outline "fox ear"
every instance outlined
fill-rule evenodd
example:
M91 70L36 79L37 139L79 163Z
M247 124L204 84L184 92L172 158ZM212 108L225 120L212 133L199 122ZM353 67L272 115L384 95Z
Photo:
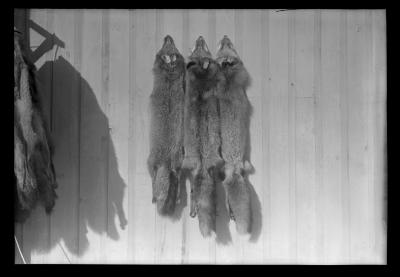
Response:
M204 45L204 49L206 52L210 52L206 43L204 43L203 47Z
M196 47L196 45L195 45L190 49L189 47L190 55L195 51Z

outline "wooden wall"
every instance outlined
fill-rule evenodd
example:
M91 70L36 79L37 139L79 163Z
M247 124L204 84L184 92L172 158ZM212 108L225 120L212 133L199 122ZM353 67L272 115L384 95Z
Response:
M38 78L46 100L47 112L56 149L54 160L59 185L57 202L52 216L46 216L42 207L37 208L25 224L15 224L15 232L27 263L264 263L268 264L309 263L386 263L386 23L384 10L347 11L343 10L298 10L294 11L252 10L29 10L27 20L31 53L38 70ZM253 231L250 237L238 237L233 222L229 222L223 204L218 203L217 238L203 239L198 228L198 220L189 217L187 198L179 209L175 220L160 218L151 202L151 186L145 163L149 150L149 118L148 103L153 81L151 70L155 56L166 34L170 34L185 57L200 34L206 39L211 52L215 54L218 41L226 34L232 39L254 82L247 92L254 109L251 121L251 160L256 172L250 177L254 218ZM22 262L16 252L16 263ZM220 202L222 189L218 188Z

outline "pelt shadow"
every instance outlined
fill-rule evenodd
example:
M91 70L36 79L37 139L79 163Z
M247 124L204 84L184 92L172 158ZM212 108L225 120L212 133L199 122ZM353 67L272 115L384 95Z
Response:
M87 232L88 227L98 234L106 233L113 240L119 239L119 235L113 219L117 215L121 229L125 228L127 222L123 208L122 203L126 186L118 171L118 165L107 116L103 112L90 86L67 60L60 56L55 62L47 62L38 70L38 78L45 76L52 70L58 81L63 84L80 84L80 89L74 92L66 86L57 86L56 96L68 97L68 93L78 93L82 95L76 95L75 99L80 99L81 105L79 122L86 127L79 129L79 143L77 151L79 151L79 162L80 168L76 168L80 172L79 181L79 235L79 248L76 247L76 240L67 240L75 230L57 228L60 233L56 233L65 243L70 251L76 254L83 254L88 247ZM69 144L68 139L62 137L63 129L75 128L69 125L68 116L72 114L65 109L61 108L58 112L66 111L65 115L56 115L63 119L64 124L57 126L58 140L54 141L56 152L58 148L69 149L61 144ZM74 167L72 159L62 161L63 157L59 156L54 159L56 174L60 163L65 167ZM73 172L64 169L61 170L68 174ZM64 196L60 193L58 201ZM57 238L52 238L52 241L57 241ZM64 185L59 182L59 186Z
M81 257L89 247L89 241L87 236L89 229L98 234L105 234L114 241L119 239L115 217L123 230L128 223L123 209L123 201L126 185L118 170L118 163L115 151L108 119L99 104L96 95L88 83L68 60L60 56L56 60L45 62L37 71L38 88L45 86L53 86L52 89L42 89L45 106L52 107L46 114L54 118L46 118L54 127L52 131L52 138L55 150L53 159L58 187L56 191L58 197L53 211L50 216L45 215L44 209L38 206L29 216L23 226L24 234L29 234L29 241L23 242L23 251L29 264L31 251L47 252L63 241L70 252ZM47 46L41 48L41 53L35 52L34 57L39 57L49 50L56 41L56 36L48 34L51 44L45 42ZM37 28L36 24L31 24L30 27ZM54 95L44 95L52 91Z

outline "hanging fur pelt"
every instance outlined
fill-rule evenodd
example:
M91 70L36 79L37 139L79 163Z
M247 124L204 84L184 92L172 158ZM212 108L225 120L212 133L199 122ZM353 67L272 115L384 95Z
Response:
M21 37L18 32L14 32L14 168L18 206L16 220L18 220L18 212L28 212L35 207L36 203L39 201L43 204L47 213L50 213L55 203L56 195L55 190L57 186L56 184L54 168L52 160L53 150L50 140L50 134L43 114L41 96L37 88L35 77L35 66L29 61L25 55Z
M184 141L185 157L183 163L183 167L192 171L191 194L191 202L190 215L193 217L198 216L201 234L205 237L209 236L215 230L216 210L216 202L215 171L222 165L223 161L219 153L220 142L220 128L218 112L218 104L216 96L219 90L224 87L224 79L219 69L218 65L212 58L204 39L200 36L196 41L194 49L189 57L189 61L187 65L187 83L185 101L185 129Z
M154 80L154 84L152 93L150 97L151 118L150 137L150 154L147 161L148 169L152 179L153 203L156 203L159 215L172 215L174 211L176 202L178 201L180 184L182 160L183 160L183 116L185 65L184 59L177 49L171 36L167 35L164 39L163 46L156 55L153 68Z
M235 220L238 233L250 233L251 223L250 191L243 175L252 170L252 166L246 158L246 153L250 107L250 104L246 94L246 90L250 84L250 77L242 62L228 37L224 36L220 43L217 55L217 61L220 66L226 80L224 88L218 96L220 107L221 133L221 153L225 163L224 168L225 177L222 183L226 193L226 205L232 219Z

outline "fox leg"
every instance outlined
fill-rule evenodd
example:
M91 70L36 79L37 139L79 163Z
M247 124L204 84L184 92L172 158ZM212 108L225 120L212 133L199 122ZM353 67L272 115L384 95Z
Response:
M199 225L200 231L203 237L207 237L211 235L212 231L216 232L215 231L216 221L216 199L215 184L213 178L213 176L209 174L207 170L202 170L201 175L202 175L197 203Z
M190 200L190 216L192 217L196 217L197 213L196 203L195 203L196 201L193 189L193 187L191 184Z
M158 167L155 180L153 187L153 198L157 205L157 209L160 214L164 214L164 208L166 200L167 200L169 187L170 183L170 171L166 166L165 164L164 164L159 167Z
M234 220L234 215L230 206L229 201L229 187L231 184L233 179L234 167L234 166L230 164L227 164L226 163L224 173L225 171L225 178L222 183L225 193L225 202L226 210L228 211L230 218Z
M232 170L232 166L225 171L227 176L224 181L224 187L226 190L226 196L228 203L227 203L230 216L235 222L238 233L242 234L249 233L250 231L252 219L251 210L251 205L250 192L248 186L245 181L242 175L240 174L241 168L237 167Z

